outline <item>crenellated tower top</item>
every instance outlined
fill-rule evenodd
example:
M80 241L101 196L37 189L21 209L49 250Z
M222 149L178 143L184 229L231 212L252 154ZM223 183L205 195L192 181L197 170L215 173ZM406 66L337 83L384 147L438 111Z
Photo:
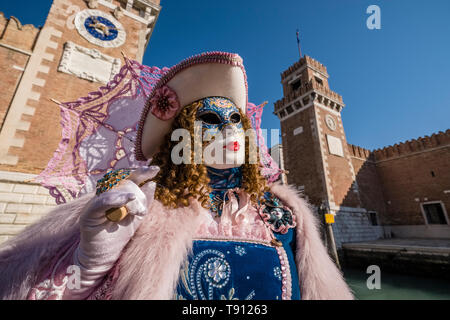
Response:
M339 113L344 106L342 96L329 89L327 68L322 64L316 60L310 57L305 55L281 74L281 81L283 88L283 98L275 102L275 108L274 113L282 120L295 111L306 107L315 100L319 103Z

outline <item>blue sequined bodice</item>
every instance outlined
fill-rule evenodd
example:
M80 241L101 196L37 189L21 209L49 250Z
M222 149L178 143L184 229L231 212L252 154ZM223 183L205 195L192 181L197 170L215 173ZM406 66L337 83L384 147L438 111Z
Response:
M241 241L213 240L194 240L192 254L181 269L176 298L183 300L266 300L299 299L298 291L288 288L288 283L295 283L287 263L286 254L282 248L276 248L267 243L260 243Z

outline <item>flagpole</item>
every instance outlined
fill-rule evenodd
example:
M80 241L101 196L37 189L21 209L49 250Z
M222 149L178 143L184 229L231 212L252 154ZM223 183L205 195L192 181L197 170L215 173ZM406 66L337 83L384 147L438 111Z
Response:
M302 58L302 55L300 41L299 35L299 31L297 28L296 37L297 35L297 40L298 48L300 59Z

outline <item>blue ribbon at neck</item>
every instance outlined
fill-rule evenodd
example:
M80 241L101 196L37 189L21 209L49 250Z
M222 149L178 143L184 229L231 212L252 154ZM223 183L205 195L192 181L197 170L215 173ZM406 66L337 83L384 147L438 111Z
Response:
M219 169L207 167L208 172L208 176L210 180L209 186L210 186L212 190L210 194L211 211L215 213L219 216L221 216L224 197L225 192L230 189L238 188L242 186L242 167L239 167L227 169ZM229 199L225 199L226 202Z

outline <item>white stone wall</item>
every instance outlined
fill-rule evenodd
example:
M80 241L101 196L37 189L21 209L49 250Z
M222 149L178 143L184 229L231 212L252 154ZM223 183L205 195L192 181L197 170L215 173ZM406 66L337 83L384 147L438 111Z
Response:
M38 220L56 205L54 198L50 196L48 190L37 183L29 182L35 175L16 172L10 172L0 171L0 243L4 242L21 231L28 225Z
M333 229L336 245L338 248L342 248L342 243L357 242L376 240L384 237L384 230L383 226L374 226L372 225L366 212L344 211L337 211L335 218L335 222L333 225Z
M450 239L450 225L446 225L430 224L427 225L404 225L386 226L384 227L386 232L396 238L414 238L437 239Z

